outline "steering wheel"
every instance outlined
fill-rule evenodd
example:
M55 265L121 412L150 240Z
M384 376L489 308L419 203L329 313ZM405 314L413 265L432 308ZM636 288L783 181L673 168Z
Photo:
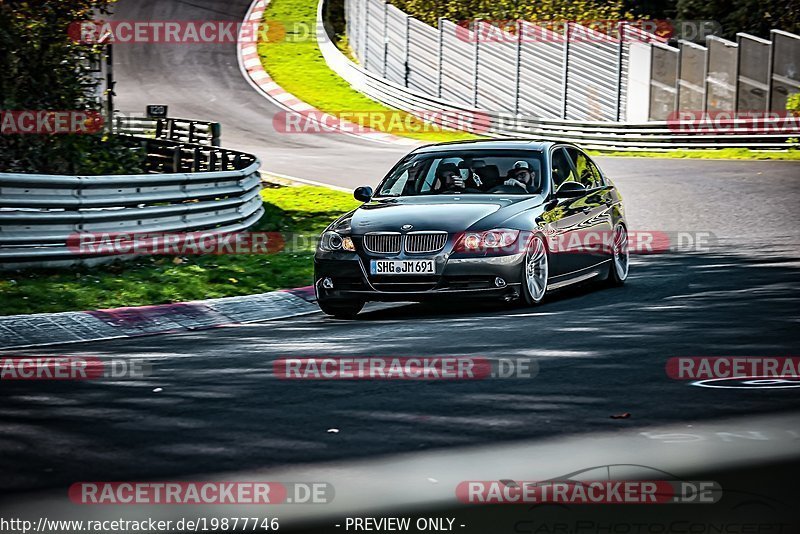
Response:
M501 184L494 187L487 192L491 194L500 193L514 193L518 194L527 193L527 190L524 189L517 186L512 186Z
M443 190L438 194L478 194L483 192L478 189L473 188L469 187L462 188L452 188Z

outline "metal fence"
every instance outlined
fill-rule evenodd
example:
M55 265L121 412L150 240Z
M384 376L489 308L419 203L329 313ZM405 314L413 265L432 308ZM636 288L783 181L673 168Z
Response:
M485 49L478 45L478 107L438 97L438 38L441 33L412 18L408 18L408 54L405 83L392 81L350 60L337 48L326 29L323 0L318 5L316 32L317 43L328 66L353 87L373 99L393 108L422 115L426 121L448 128L454 115L471 119L477 133L498 137L520 137L580 143L589 148L614 149L668 150L678 148L720 148L724 147L770 149L787 148L787 139L798 136L793 132L764 133L759 131L770 118L747 121L721 119L714 123L689 124L689 128L671 121L648 121L652 101L663 107L664 117L676 109L679 49L659 43L651 43L637 36L642 30L632 27L621 28L627 43L621 50L620 89L617 98L621 112L630 121L586 120L561 119L552 109L563 109L565 98L564 70L548 70L534 67L539 58L549 61L565 57L566 41L554 32L547 33L547 39L531 39L526 46L516 45L519 62L514 55L497 66L494 84L484 91L481 83L493 73L479 60ZM516 112L486 109L493 99L501 99L506 87L513 88L516 96L512 104ZM652 69L653 55L662 51L672 62L662 62ZM509 74L508 63L520 66L519 72ZM531 26L524 31L545 32L549 30ZM651 71L661 73L656 80L651 79ZM370 0L347 0L351 2L362 2ZM424 53L415 56L416 49Z
M705 45L681 41L677 47L668 45L664 39L624 22L608 35L574 23L564 23L562 32L519 21L513 28L502 28L479 20L462 26L442 18L434 29L381 0L345 0L345 17L349 42L360 63L368 72L405 87L454 104L499 113L512 113L536 118L587 121L666 121L679 111L784 111L788 95L800 90L800 36L773 30L770 41L740 33L736 43L712 36L706 37ZM640 79L642 71L648 73L649 83L643 84Z
M204 231L212 233L226 233L244 230L257 222L263 212L260 190L259 160L251 155L212 146L130 136L131 145L142 145L147 153L146 167L150 174L97 176L62 176L0 173L0 270L36 267L58 267L81 263L95 263L109 259L96 256L79 255L67 244L69 239L81 234L103 232L171 232Z
M117 115L114 120L114 131L120 133L203 145L220 146L221 130L221 123L175 118L153 118Z

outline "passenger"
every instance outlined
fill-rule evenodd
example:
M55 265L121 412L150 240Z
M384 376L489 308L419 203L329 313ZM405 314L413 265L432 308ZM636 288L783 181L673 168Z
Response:
M434 190L438 193L445 193L450 192L463 191L465 187L465 181L461 175L459 168L455 163L444 163L437 168L437 186Z
M527 193L531 194L536 192L534 187L535 177L528 162L522 160L516 162L508 174L508 178L505 180L504 185L522 188Z

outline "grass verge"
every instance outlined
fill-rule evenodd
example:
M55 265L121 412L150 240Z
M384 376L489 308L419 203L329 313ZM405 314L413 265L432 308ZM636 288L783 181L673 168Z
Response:
M376 127L382 131L396 135L431 142L440 142L478 138L470 133L449 130L425 131L434 128L409 114L386 107L368 98L354 89L327 66L313 34L316 23L317 0L272 0L265 11L265 21L280 21L288 33L272 41L259 43L258 50L263 66L277 84L298 98L322 111L334 115L357 112L366 116L361 118L347 118L365 126L372 126L368 120L383 117L387 111L392 124L408 125L408 128Z
M607 151L595 150L589 151L590 155L616 157L636 157L659 158L729 160L783 160L796 161L800 160L800 150L794 149L789 149L785 151L762 151L739 148L726 148L722 149L708 149L676 150L660 152L638 151Z
M313 273L313 249L292 250L288 246L286 251L268 255L230 255L173 257L161 256L146 257L95 267L82 267L57 271L26 271L3 274L0 283L0 315L84 310L178 302L190 300L254 294L278 289L311 285ZM303 186L299 187L271 187L262 191L265 213L253 230L312 235L317 235L337 216L359 205L349 194L321 187Z

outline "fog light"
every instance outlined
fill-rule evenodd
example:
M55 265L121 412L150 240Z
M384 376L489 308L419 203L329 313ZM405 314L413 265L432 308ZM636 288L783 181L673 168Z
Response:
M495 283L496 287L501 288L506 286L507 285L506 282L503 278L498 277L496 278L495 279Z
M326 289L331 289L334 287L333 280L329 277L327 277L323 279L322 283L322 287Z

